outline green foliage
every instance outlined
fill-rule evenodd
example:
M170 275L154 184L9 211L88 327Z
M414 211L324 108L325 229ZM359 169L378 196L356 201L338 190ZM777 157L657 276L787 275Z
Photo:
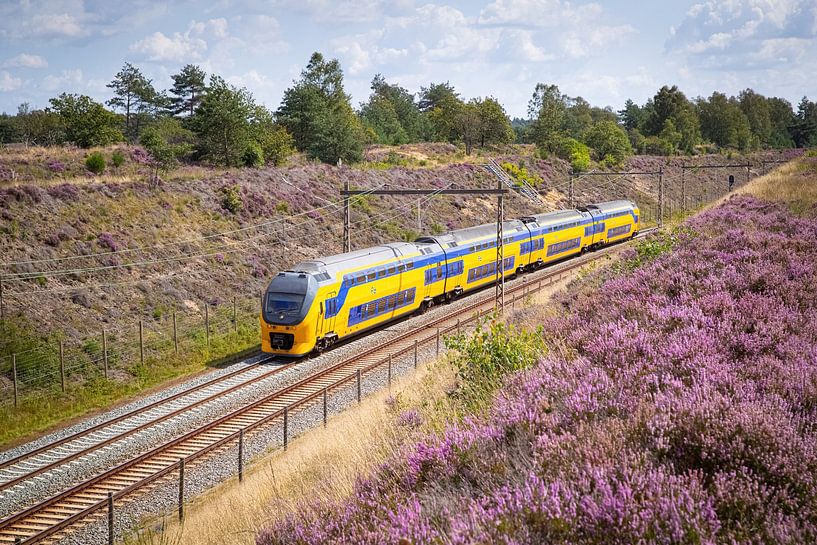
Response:
M217 76L211 76L208 90L190 122L190 126L198 138L198 155L215 163L227 166L238 166L242 164L242 156L251 140L251 117L257 108L250 93L245 88L237 88L228 84L224 79Z
M579 173L589 170L591 164L590 149L587 145L572 138L568 137L556 137L550 145L555 154L559 157L570 162L573 173Z
M427 131L427 121L420 111L414 100L414 95L398 85L388 84L382 75L378 74L373 78L371 86L372 92L368 102L361 106L361 119L374 131L376 141L383 144L396 145L420 141Z
M632 149L627 135L624 131L615 121L605 120L594 124L585 134L585 143L596 151L599 158L603 158L607 162L614 164L619 164L623 162L626 157L632 154Z
M65 128L62 120L57 113L46 110L31 110L28 103L22 103L18 108L17 114L14 118L3 115L9 121L5 129L8 132L6 136L0 135L0 141L9 142L21 142L33 145L51 146L64 143L65 137ZM0 131L4 130L0 126Z
M546 351L540 331L532 332L506 325L500 322L493 322L487 330L480 326L472 336L461 334L446 338L446 346L456 351L452 361L456 369L457 377L457 388L454 395L469 412L477 413L489 405L495 392L509 374L532 366Z
M544 181L542 178L534 173L529 172L524 165L515 165L511 163L505 162L500 165L510 176L520 182L524 182L534 187L541 185Z
M302 71L300 80L292 87L286 90L282 103L277 113L279 122L292 134L297 148L307 153L308 156L332 164L337 163L339 159L350 163L359 161L362 157L363 144L366 140L366 132L360 120L352 109L349 96L345 92L343 86L343 74L336 58L327 62L321 54L316 52L312 55L306 68Z
M121 150L116 150L112 152L111 160L112 164L117 168L121 167L124 163L125 159L124 155Z
M421 87L419 107L427 116L429 124L427 139L435 141L448 142L455 142L460 138L457 128L457 119L464 104L455 90L449 83L432 84L428 87Z
M649 136L644 141L644 148L646 153L653 155L671 156L675 151L675 145L666 139L654 136Z
M57 114L61 120L65 131L66 140L80 147L87 148L98 146L104 146L124 140L122 134L117 127L119 123L117 116L113 113L105 109L103 105L93 101L89 96L62 93L59 97L50 99L51 110Z
M242 157L243 164L248 167L261 167L265 165L264 157L264 153L261 147L258 143L253 141L248 144Z
M162 103L163 97L157 93L150 80L145 77L138 68L126 62L122 69L117 73L112 81L106 86L114 91L114 97L107 101L108 106L122 110L125 116L124 123L124 133L129 140L133 141L137 139L145 120L155 113Z
M673 120L670 118L664 122L664 127L659 135L659 137L665 144L670 151L667 155L674 154L680 144L682 137L681 133L677 131Z
M698 105L702 133L704 137L721 147L732 147L744 150L749 148L752 140L748 119L741 109L738 102L735 98L729 99L725 94L716 92L708 100L704 99L699 100Z
M206 91L206 73L199 67L195 65L189 64L184 66L178 74L172 75L173 85L169 92L173 95L169 100L171 112L177 115L185 115L189 118L192 118Z
M182 127L178 120L166 117L144 130L140 138L140 143L150 155L154 169L154 180L160 171L169 172L178 166L180 158L192 151L194 138L190 131Z
M629 258L616 263L614 267L618 272L631 272L647 264L665 254L671 252L679 240L679 236L682 232L687 236L695 236L694 232L688 228L682 227L669 232L661 231L652 234L646 238L635 241L635 255Z
M241 210L243 203L240 192L240 187L237 185L225 186L220 189L221 196L222 194L221 203L222 207L233 214L237 214Z
M264 107L256 106L251 123L251 133L253 141L260 147L263 153L263 160L276 166L284 165L294 151L294 143L292 137L285 128L274 121L272 113Z
M533 122L530 129L531 139L539 149L551 152L555 150L553 146L557 146L562 135L564 119L566 114L568 97L562 94L557 86L538 83L528 106L528 113Z
M85 160L85 164L87 169L94 174L99 175L103 173L106 167L106 162L104 157L101 152L93 152L87 156Z
M431 231L432 235L439 235L445 232L445 228L443 225L436 221L434 221L431 226Z

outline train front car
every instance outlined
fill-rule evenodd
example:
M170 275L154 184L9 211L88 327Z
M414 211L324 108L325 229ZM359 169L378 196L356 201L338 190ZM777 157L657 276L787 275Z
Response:
M261 343L263 352L294 356L300 356L310 353L315 347L316 339L314 335L317 316L311 310L314 305L318 289L318 280L315 274L304 270L296 271L279 272L272 280L263 296L260 320L261 330Z

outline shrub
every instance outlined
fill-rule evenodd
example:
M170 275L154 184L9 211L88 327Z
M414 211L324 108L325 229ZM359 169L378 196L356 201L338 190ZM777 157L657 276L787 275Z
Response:
M65 164L58 160L52 160L47 163L47 167L54 173L63 173L66 169Z
M626 132L616 123L610 120L605 120L594 124L587 132L584 139L588 146L594 149L598 158L602 159L606 164L615 165L620 164L626 157L632 154L632 148Z
M125 159L124 155L121 150L116 150L112 153L111 160L112 164L117 168L121 167L124 163Z
M105 170L106 166L106 162L103 156L100 152L93 152L86 157L85 164L87 169L91 172L97 175L102 174Z
M279 166L285 164L287 160L295 151L293 138L289 132L283 127L277 126L272 129L264 131L256 137L262 149L265 160L275 166Z
M530 172L525 168L524 163L520 162L519 166L508 162L501 163L502 167L508 174L519 182L523 182L534 187L541 185L544 181L540 176Z
M255 142L250 142L247 146L242 156L242 161L245 166L250 167L260 167L264 166L264 153L260 145Z
M240 193L240 187L236 184L231 186L225 186L220 189L222 195L221 204L224 209L236 215L241 210L243 203Z

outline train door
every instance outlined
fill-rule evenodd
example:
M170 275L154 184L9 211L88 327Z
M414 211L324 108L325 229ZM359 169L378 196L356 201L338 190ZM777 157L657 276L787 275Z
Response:
M335 330L337 315L339 309L337 307L338 303L336 298L337 292L333 291L327 295L323 302L323 310L318 321L319 325L318 337L331 332L337 333Z

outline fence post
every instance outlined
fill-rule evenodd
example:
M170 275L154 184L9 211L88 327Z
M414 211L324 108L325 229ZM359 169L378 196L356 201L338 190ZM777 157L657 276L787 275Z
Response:
M327 424L327 388L324 388L322 398L323 396L323 424L325 428Z
M357 400L359 404L361 401L361 372L359 368L356 372L357 386Z
M658 209L659 207L658 216L658 226L663 228L664 208L664 190L663 171L663 167L659 167L659 198Z
M60 369L61 389L64 394L66 390L65 379L64 351L64 342L60 339L59 347L60 365Z
M416 369L418 365L418 341L419 340L415 339L414 346L414 368Z
M14 404L15 408L18 407L18 389L17 372L16 357L16 353L12 355L12 372L13 384L14 400Z
M392 375L392 355L390 352L388 356L387 379L389 389L391 389Z
M114 545L114 509L113 494L110 490L107 497L108 501L108 545Z
M283 447L286 451L288 444L288 407L284 407L283 418Z
M750 161L747 160L746 171L746 183L748 184L750 180L751 165Z
M440 350L440 329L438 326L436 329L436 355L439 356Z
M233 297L233 316L234 332L238 333L237 332L238 328L237 319L237 302L236 297Z
M205 302L205 325L206 341L206 345L209 352L210 346L210 341L209 318L209 306L207 302Z
M460 333L460 320L458 317L456 324L456 332L458 336Z
M143 365L145 360L144 355L144 341L143 326L143 322L140 318L139 323L139 334L140 356L140 361Z
M107 343L106 331L103 327L102 332L103 357L104 373L106 380L109 376L108 356Z
M175 309L173 312L173 332L174 350L176 355L178 355L178 345L177 322L177 315Z
M243 457L244 435L244 431L242 427L239 431L238 450L238 476L239 482L243 482Z
M5 319L5 304L3 296L3 283L2 276L0 276L0 321L4 321Z
M182 521L184 517L184 488L185 466L185 462L184 458L181 458L179 464L180 462L179 471L179 480L178 503L178 515L179 521Z

